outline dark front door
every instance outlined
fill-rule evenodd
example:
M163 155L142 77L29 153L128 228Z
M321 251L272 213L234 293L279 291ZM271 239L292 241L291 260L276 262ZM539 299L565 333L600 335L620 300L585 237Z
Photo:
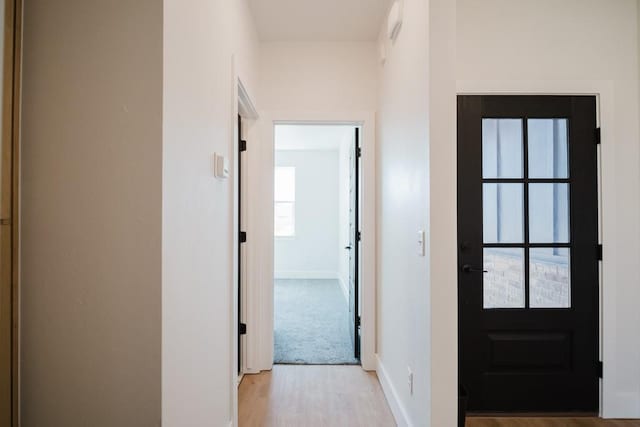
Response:
M349 251L349 325L351 337L354 348L354 357L359 360L360 354L360 325L359 302L359 254L360 244L359 221L359 159L360 155L359 140L359 128L355 128L354 138L352 148L350 152L350 228L350 243L348 247Z
M596 99L591 96L458 96L458 115L459 376L469 395L468 410L474 412L561 412L569 411L596 412L598 408L598 235Z

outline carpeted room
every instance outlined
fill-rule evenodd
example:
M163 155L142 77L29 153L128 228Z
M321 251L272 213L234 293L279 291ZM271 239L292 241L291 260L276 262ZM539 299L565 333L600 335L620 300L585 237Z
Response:
M276 127L274 207L275 211L274 284L274 364L358 364L359 360L355 357L352 321L355 303L352 283L353 247L353 158L354 126L338 125L281 125Z
M357 364L358 362L354 355L349 329L349 313L347 301L337 280L333 279L275 279L275 324L274 331L275 337L274 362L278 364Z

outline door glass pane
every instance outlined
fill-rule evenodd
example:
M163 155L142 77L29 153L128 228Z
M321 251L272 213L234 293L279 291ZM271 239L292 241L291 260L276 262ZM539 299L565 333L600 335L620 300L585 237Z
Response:
M536 183L534 184L529 184L529 239L531 243L569 243L569 185L565 183Z
M483 252L483 266L487 273L483 273L483 307L488 309L493 308L525 308L525 302L524 257L524 248L484 248Z
M523 184L517 183L485 183L483 186L483 237L484 243L523 243Z
M570 308L570 275L569 248L530 248L530 307L535 308Z
M528 131L528 154L529 178L568 178L568 144L567 119L529 119L527 123Z
M523 154L522 119L482 119L482 146L483 178L523 178Z

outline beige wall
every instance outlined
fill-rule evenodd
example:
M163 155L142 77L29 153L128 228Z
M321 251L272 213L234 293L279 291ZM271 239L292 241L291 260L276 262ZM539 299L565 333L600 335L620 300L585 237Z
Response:
M160 426L161 276L162 58L162 1L30 0L25 2L23 132L22 137L22 355L21 357L23 426Z

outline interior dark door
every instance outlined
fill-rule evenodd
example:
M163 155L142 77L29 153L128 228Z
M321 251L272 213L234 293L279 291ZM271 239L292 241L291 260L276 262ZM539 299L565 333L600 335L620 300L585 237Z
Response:
M244 268L243 262L243 248L246 241L246 234L243 230L244 223L243 206L242 202L243 196L243 154L247 149L247 144L242 135L242 119L239 114L237 119L238 151L238 158L237 162L238 172L238 191L237 206L238 218L237 217L238 228L237 278L238 276L237 291L237 312L238 330L237 353L237 367L238 373L242 373L242 335L246 335L246 324L242 322L243 317L242 308L242 287L244 278L242 273Z
M468 411L545 412L572 411L597 412L598 405L598 256L596 99L591 96L458 96L459 361L459 376L469 395Z
M349 282L349 312L350 314L349 325L351 337L354 348L354 354L355 358L360 358L360 339L359 290L359 248L360 244L359 221L359 159L360 155L359 136L359 128L355 128L354 141L350 156L350 229L349 262L350 267Z

